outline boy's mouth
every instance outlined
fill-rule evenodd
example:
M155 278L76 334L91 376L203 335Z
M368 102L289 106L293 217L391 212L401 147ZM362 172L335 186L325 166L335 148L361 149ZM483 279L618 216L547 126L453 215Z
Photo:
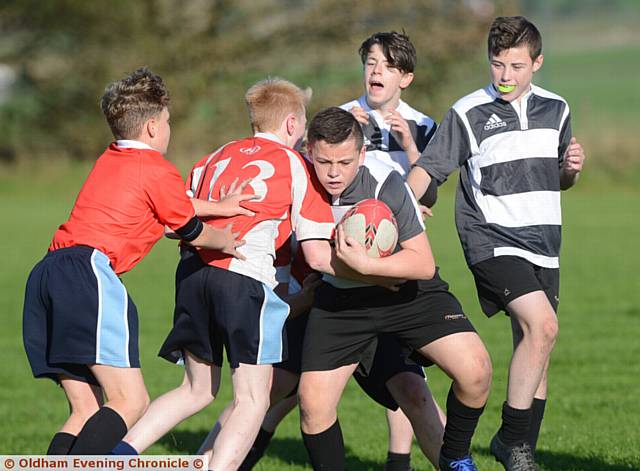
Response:
M374 90L380 90L384 88L384 86L382 83L382 82L377 81L373 80L375 81L370 81L369 84L370 88Z

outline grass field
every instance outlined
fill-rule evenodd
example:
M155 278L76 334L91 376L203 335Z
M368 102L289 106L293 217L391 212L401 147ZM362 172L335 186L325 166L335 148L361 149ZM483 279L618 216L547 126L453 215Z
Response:
M637 275L638 256L634 246L640 238L640 223L634 216L640 203L639 193L609 190L606 194L579 187L564 194L565 229L564 233L559 341L554 355L550 381L550 400L540 442L540 460L545 470L611 471L640 469L640 407L637 400L640 391L640 279ZM21 312L24 283L31 267L43 254L55 227L66 217L87 168L71 169L1 178L0 183L0 210L6 225L2 246L4 257L0 278L0 309L3 314L3 328L0 332L0 353L3 359L0 393L0 451L5 454L42 453L67 412L63 392L48 381L33 381L21 344ZM451 183L446 185L436 208L436 216L429 222L429 233L443 274L463 303L490 350L495 370L492 394L472 445L480 470L499 470L499 466L488 456L487 443L497 427L505 388L505 373L511 347L506 319L486 320L481 314L453 227ZM176 261L175 244L163 240L140 265L124 279L138 306L141 323L141 355L146 381L152 397L180 383L182 370L154 356L170 325L173 297L173 272ZM386 427L383 412L350 383L339 410L348 453L348 470L381 469L386 453ZM229 382L226 376L218 400L204 412L186 421L148 451L153 454L193 453L230 395ZM258 470L306 469L306 454L299 438L297 414L292 414L282 425ZM430 384L441 404L444 400L450 382L432 367L428 372ZM412 460L416 469L432 469L415 446Z

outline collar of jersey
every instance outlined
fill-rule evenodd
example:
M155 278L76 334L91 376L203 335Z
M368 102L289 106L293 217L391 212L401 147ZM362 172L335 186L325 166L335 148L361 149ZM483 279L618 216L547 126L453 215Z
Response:
M501 98L501 94L497 91L492 83L490 83L487 87L486 89L489 95L495 99L499 99L501 101L505 103L512 103L506 101ZM532 82L530 85L530 89L526 94L522 96L521 100L528 100L528 99L532 93L533 94L536 87Z
M152 147L145 143L140 141L132 140L117 140L116 143L115 143L117 147L128 148L143 149L154 150Z
M284 144L276 134L270 133L256 132L258 133L255 133L254 137L261 138L273 141L279 144L284 145Z

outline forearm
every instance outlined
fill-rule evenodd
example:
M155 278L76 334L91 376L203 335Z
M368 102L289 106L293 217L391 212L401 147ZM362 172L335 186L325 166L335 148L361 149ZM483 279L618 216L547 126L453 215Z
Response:
M406 181L409 186L417 199L420 201L425 194L431 182L431 176L423 168L418 166L414 166L411 170L407 177Z
M403 249L390 256L378 258L371 258L365 270L365 275L370 276L382 276L405 279L432 279L435 273L435 263L431 255L410 249Z
M185 241L189 245L206 249L219 250L224 248L228 240L223 230L214 228L208 224L204 224L202 231L195 239L189 242Z
M328 241L303 241L302 246L306 261L312 269L319 272L342 278L345 278L370 284L383 285L387 286L396 284L404 280L389 277L379 276L367 276L360 273L350 267L340 260L336 255L334 249L332 249Z
M195 198L191 198L191 202L193 206L197 216L202 217L210 217L221 216L220 212L219 203L212 201L208 201Z

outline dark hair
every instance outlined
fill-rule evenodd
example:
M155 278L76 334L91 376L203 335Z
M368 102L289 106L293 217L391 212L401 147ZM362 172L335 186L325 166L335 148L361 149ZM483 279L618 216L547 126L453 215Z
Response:
M340 144L351 138L355 139L356 149L360 149L363 145L364 139L362 130L358 122L351 113L337 107L329 107L317 113L312 119L308 128L307 135L308 145L310 146L319 141L323 141L329 144Z
M390 32L379 32L374 34L364 41L360 47L359 52L363 64L366 62L368 53L375 43L380 46L389 65L396 68L405 73L413 73L417 61L415 48L406 34L392 31Z
M169 93L161 77L153 73L143 66L121 80L112 83L107 86L101 100L101 108L115 139L133 139L139 136L142 131L142 127L147 120L160 114L164 108L169 106L170 100Z
M528 21L525 17L519 16L513 16L511 17L497 17L492 24L490 30L488 37L488 51L489 57L497 56L504 50L525 45L529 48L530 57L534 60L542 53L542 43L541 34L534 24Z

